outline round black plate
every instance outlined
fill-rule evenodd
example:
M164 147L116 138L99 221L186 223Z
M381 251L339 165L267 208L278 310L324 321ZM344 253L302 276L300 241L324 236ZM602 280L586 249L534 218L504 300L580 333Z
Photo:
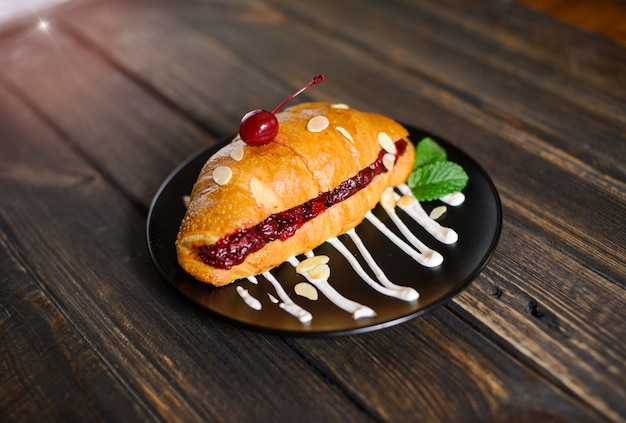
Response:
M203 149L176 168L159 189L152 203L147 223L147 241L151 257L161 275L190 300L221 316L250 327L290 335L328 335L351 334L379 329L406 321L430 310L455 296L475 278L485 265L495 249L500 235L502 217L499 196L490 178L478 164L463 152L444 140L420 130L406 126L414 143L426 136L433 138L446 150L449 159L461 165L469 175L469 183L463 191L467 200L459 207L448 207L447 213L438 220L440 224L454 229L459 235L458 242L449 246L439 243L399 210L399 214L420 240L444 256L444 264L431 269L421 266L392 244L366 220L357 228L357 232L391 281L397 284L415 288L420 294L418 301L406 302L380 294L365 283L339 253L326 243L314 250L318 254L325 254L330 257L331 275L329 283L344 296L372 308L377 314L373 317L356 319L330 302L320 293L319 300L313 301L296 295L292 287L306 279L296 273L291 265L286 263L272 271L293 301L311 313L314 318L305 325L272 302L269 294L278 298L272 285L260 275L258 286L244 279L223 287L217 288L196 280L181 269L177 262L174 243L185 209L182 197L189 194L201 168L208 158L226 143L230 138L216 146ZM240 284L262 303L262 310L256 310L247 305L235 289ZM379 206L373 212L384 222L390 221ZM426 212L443 203L434 201L422 204ZM345 235L339 238L358 256L350 240Z

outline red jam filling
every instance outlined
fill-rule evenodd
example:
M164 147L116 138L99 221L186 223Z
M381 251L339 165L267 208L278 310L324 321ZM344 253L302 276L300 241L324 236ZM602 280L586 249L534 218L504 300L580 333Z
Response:
M300 227L332 206L350 197L370 184L374 177L387 171L382 160L386 152L381 150L376 160L370 165L360 171L354 176L343 182L331 191L321 193L316 197L290 209L271 215L255 226L238 230L222 238L212 245L205 245L198 247L198 255L205 264L222 269L229 269L243 262L248 255L263 248L266 243L276 240L284 240L294 235ZM401 139L395 143L397 151L396 159L405 152L407 144L405 140Z

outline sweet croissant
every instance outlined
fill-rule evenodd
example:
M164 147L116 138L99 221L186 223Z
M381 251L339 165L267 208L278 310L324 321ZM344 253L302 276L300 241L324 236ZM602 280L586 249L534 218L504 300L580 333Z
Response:
M250 146L237 137L211 157L203 167L191 193L188 209L182 221L176 242L178 261L182 268L198 280L218 286L226 285L237 279L259 274L279 265L291 257L308 252L332 237L338 236L357 226L376 205L384 189L404 182L411 171L415 153L406 129L389 118L376 114L360 112L341 104L317 103L303 103L276 114L279 124L278 134L266 145Z

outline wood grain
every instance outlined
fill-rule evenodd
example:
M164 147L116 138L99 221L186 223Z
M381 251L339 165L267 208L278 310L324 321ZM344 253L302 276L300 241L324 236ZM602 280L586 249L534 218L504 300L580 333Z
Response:
M3 273L1 336L3 356L0 381L3 391L0 401L4 421L24 421L41 419L43 409L48 420L61 421L69 417L80 420L100 421L110 410L119 409L118 418L132 420L144 420L149 414L133 400L123 383L80 334L65 314L64 310L35 278L21 265L19 255L4 235L0 241L1 254L0 263ZM87 408L82 404L91 404Z
M11 343L2 345L22 354L6 356L6 366L24 365L21 373L34 380L31 385L41 389L35 401L29 402L25 397L29 384L6 407L24 407L13 411L16 419L41 416L46 409L40 404L53 403L64 410L58 420L73 420L91 414L105 418L107 412L119 416L143 413L146 419L220 421L285 418L293 420L303 413L314 419L329 418L357 421L367 417L337 390L330 386L280 339L243 331L219 321L191 305L160 280L149 259L145 245L145 215L122 193L77 153L7 91L3 90L0 100L0 110L11 111L11 119L2 119L4 139L1 167L3 171L2 196L12 200L3 204L1 228L10 228L5 242L21 253L23 263L64 312L67 327L89 347L86 353L115 376L115 383L123 386L114 392L114 387L99 388L95 380L89 387L99 395L111 394L101 412L94 400L84 404L80 401L83 391L78 385L61 397L52 389L45 373L36 371L37 360L23 360L29 345L20 344L26 337L8 339ZM59 351L63 346L47 342L32 350L32 356L47 355L68 357L72 351ZM50 324L44 315L32 323L32 333L45 333ZM166 115L157 115L151 128L158 129L158 120L168 120ZM109 142L124 146L124 135ZM283 408L285 398L298 406ZM309 399L323 397L325 402L319 405ZM265 392L269 385L276 396L268 397ZM18 302L18 291L13 295L12 303ZM2 381L3 390L9 387L7 379ZM3 296L10 294L3 284ZM149 207L146 199L142 209ZM70 136L69 140L84 139Z
M626 46L626 29L623 24L626 19L626 4L620 0L601 0L592 2L584 1L554 0L547 1L541 0L518 0L519 2L562 21L575 25L589 31L600 34L621 44Z
M294 343L296 348L313 356L311 360L318 366L329 370L344 384L351 386L360 401L374 408L382 421L455 421L459 420L510 421L535 418L548 420L553 419L592 421L600 416L590 412L588 406L571 402L551 384L544 385L539 374L504 357L501 347L483 339L468 336L467 323L461 319L451 318L445 310L439 310L416 321L378 333L365 335L357 338L340 338L323 341L301 339ZM335 356L338 351L349 360L338 360Z
M0 217L3 282L0 288L0 323L3 327L0 387L0 412L14 420L37 419L49 408L52 420L74 420L295 421L528 421L532 419L563 421L625 421L624 359L626 230L622 222L626 205L625 78L626 52L620 46L510 2L462 1L316 2L315 8L281 0L223 2L187 1L176 4L117 0L89 4L60 16L50 32L0 40L0 195ZM471 286L446 306L404 325L365 335L324 339L282 338L244 330L197 309L161 281L152 267L144 244L145 218L153 194L170 171L193 151L235 131L242 113L256 107L269 108L319 71L330 77L300 98L337 101L384 113L447 138L475 158L495 181L504 205L504 226L500 244L491 262Z

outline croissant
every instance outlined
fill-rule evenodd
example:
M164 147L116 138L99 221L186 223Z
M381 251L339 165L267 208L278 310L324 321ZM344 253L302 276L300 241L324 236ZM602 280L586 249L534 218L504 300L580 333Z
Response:
M319 102L299 104L276 114L280 128L274 140L262 146L249 146L237 137L211 157L203 167L192 189L189 205L180 227L176 242L177 258L181 267L198 280L217 286L223 286L237 279L260 274L281 264L291 257L308 252L332 237L338 236L357 226L377 204L384 189L404 182L412 169L415 151L404 127L385 116L357 111L344 105Z

